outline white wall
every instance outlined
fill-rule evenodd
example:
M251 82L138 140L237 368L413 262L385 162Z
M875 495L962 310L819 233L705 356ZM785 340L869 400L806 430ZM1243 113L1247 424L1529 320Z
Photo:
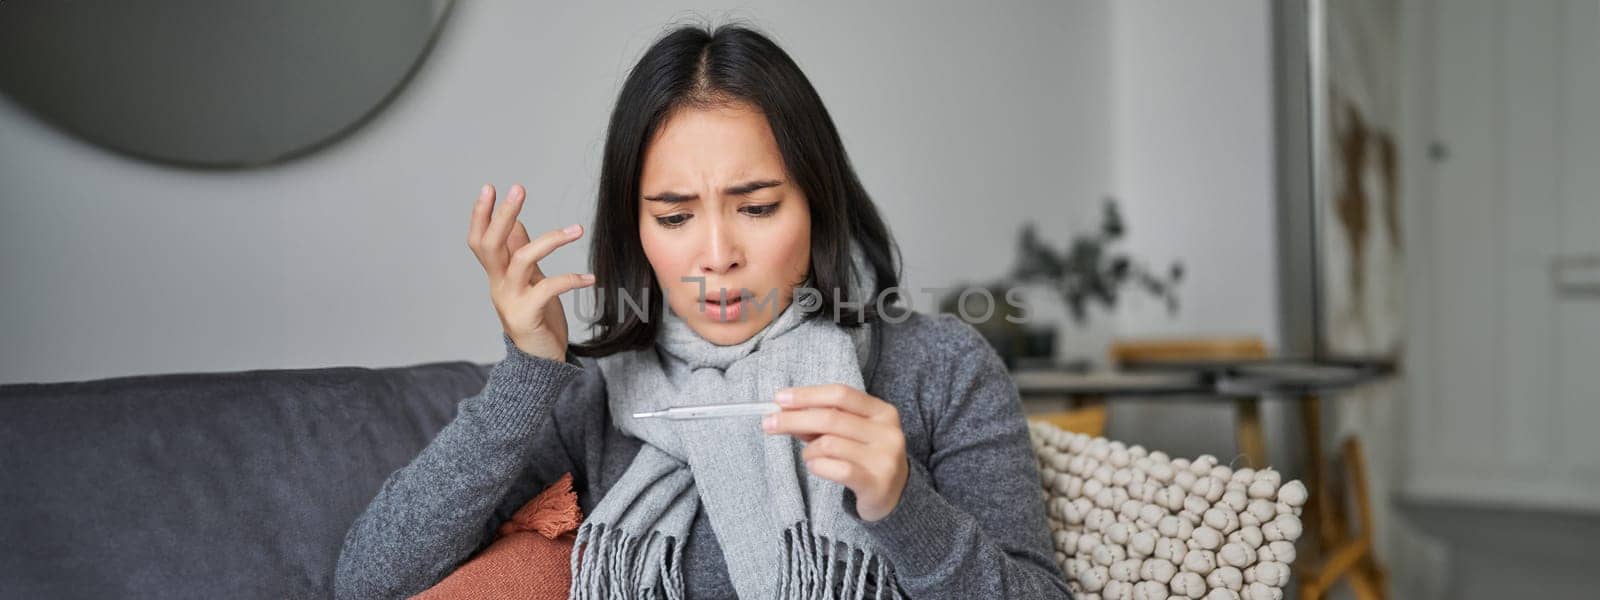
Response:
M1135 256L1161 266L1176 258L1185 264L1186 276L1179 288L1180 312L1170 316L1161 304L1136 295L1115 316L1118 336L1260 336L1273 348L1279 341L1274 196L1271 38L1269 5L1263 0L1237 0L1179 3L1140 0L1114 3L1112 16L1113 130L1113 186L1129 226L1127 249ZM1228 461L1234 451L1232 405L1155 402L1113 404L1108 435L1167 449L1175 455L1213 453ZM1288 465L1283 405L1271 400L1263 405L1270 463Z
M1195 3L1140 1L1114 3L1112 56L1115 190L1125 207L1124 216L1130 225L1129 250L1161 265L1174 258L1183 260L1189 277L1181 286L1181 309L1171 318L1157 302L1134 303L1118 314L1119 332L1125 335L1259 335L1276 346L1277 293L1275 252L1270 11L1265 0L1226 0Z
M908 285L935 286L997 275L1010 266L1015 232L1025 219L1064 224L1110 187L1110 8L1100 1L1010 3L1001 10L972 3L739 3L747 8L729 13L710 2L695 11L669 10L650 3L557 3L465 2L411 86L380 116L349 139L291 164L250 171L205 174L133 162L63 136L0 97L0 371L0 382L75 380L133 374L343 365L385 366L454 359L497 361L502 351L482 272L464 244L469 206L480 184L524 182L534 193L522 218L533 230L589 221L606 116L625 70L670 19L699 15L743 17L770 32L802 65L829 105L856 165L903 246ZM586 244L559 251L546 266L552 272L583 269Z

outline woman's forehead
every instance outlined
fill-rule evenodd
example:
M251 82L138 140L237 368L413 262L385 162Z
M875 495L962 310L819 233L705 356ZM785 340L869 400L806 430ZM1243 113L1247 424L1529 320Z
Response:
M751 109L734 107L715 107L704 109L696 108L679 110L667 118L646 151L643 178L664 185L694 185L708 181L723 182L752 178L781 176L782 159L774 137L764 115Z

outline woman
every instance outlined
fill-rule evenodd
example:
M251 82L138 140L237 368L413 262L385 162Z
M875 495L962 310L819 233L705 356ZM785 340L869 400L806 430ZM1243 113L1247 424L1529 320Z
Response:
M791 59L767 38L744 27L678 28L653 45L630 72L612 114L606 141L590 260L594 275L545 276L537 262L583 234L578 224L531 237L517 219L527 192L514 185L500 207L486 185L472 211L469 245L486 270L506 349L481 393L460 403L457 415L409 465L393 473L347 535L336 576L340 596L401 598L429 588L489 542L496 527L543 487L570 471L585 519L573 551L573 598L700 598L1040 598L1068 596L1052 555L1036 470L1017 394L996 354L972 328L950 316L926 316L897 307L898 268L892 238L848 162L841 140L817 93ZM689 421L637 418L633 414L677 406L774 400L781 408L770 415ZM569 346L560 293L593 285L600 310L591 342Z

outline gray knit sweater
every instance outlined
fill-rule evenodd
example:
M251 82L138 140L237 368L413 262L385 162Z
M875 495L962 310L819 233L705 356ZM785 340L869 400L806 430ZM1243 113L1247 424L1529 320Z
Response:
M911 470L903 495L889 516L864 526L880 543L907 598L1065 598L1069 595L1054 561L1039 480L1017 392L997 354L971 326L953 316L913 314L901 323L880 323L870 371L864 374L868 393L895 405L901 416ZM570 358L565 363L526 354L502 335L507 357L493 368L482 392L460 402L456 416L410 464L393 472L347 534L337 566L335 586L338 598L404 598L429 588L490 542L498 525L546 485L570 471L586 515L624 471L640 447L639 440L623 435L610 424L603 377L591 359ZM684 576L689 598L734 598L725 564L707 515L698 514L684 550ZM855 517L853 496L846 492L844 511Z

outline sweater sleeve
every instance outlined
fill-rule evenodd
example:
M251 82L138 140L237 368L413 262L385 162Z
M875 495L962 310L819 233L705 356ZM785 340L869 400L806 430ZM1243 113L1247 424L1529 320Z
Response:
M1067 598L1071 597L1053 555L1038 472L1017 390L996 352L969 326L957 320L951 324L957 342L945 359L951 367L943 408L933 410L931 454L927 466L912 458L906 486L894 510L882 519L864 523L894 565L899 583L909 598ZM854 495L847 495L846 509L854 516Z
M554 436L554 428L545 426L560 393L585 370L574 361L560 362L524 353L502 333L507 356L492 368L483 391L458 403L457 414L410 463L392 473L348 531L336 567L334 587L336 598L403 598L415 595L441 580L483 544L494 528L493 517L504 510L509 489L530 472L529 457L538 456L538 462L567 460L565 453L535 451L541 448L559 447L559 440L540 439ZM549 465L540 472L559 472L570 466Z

